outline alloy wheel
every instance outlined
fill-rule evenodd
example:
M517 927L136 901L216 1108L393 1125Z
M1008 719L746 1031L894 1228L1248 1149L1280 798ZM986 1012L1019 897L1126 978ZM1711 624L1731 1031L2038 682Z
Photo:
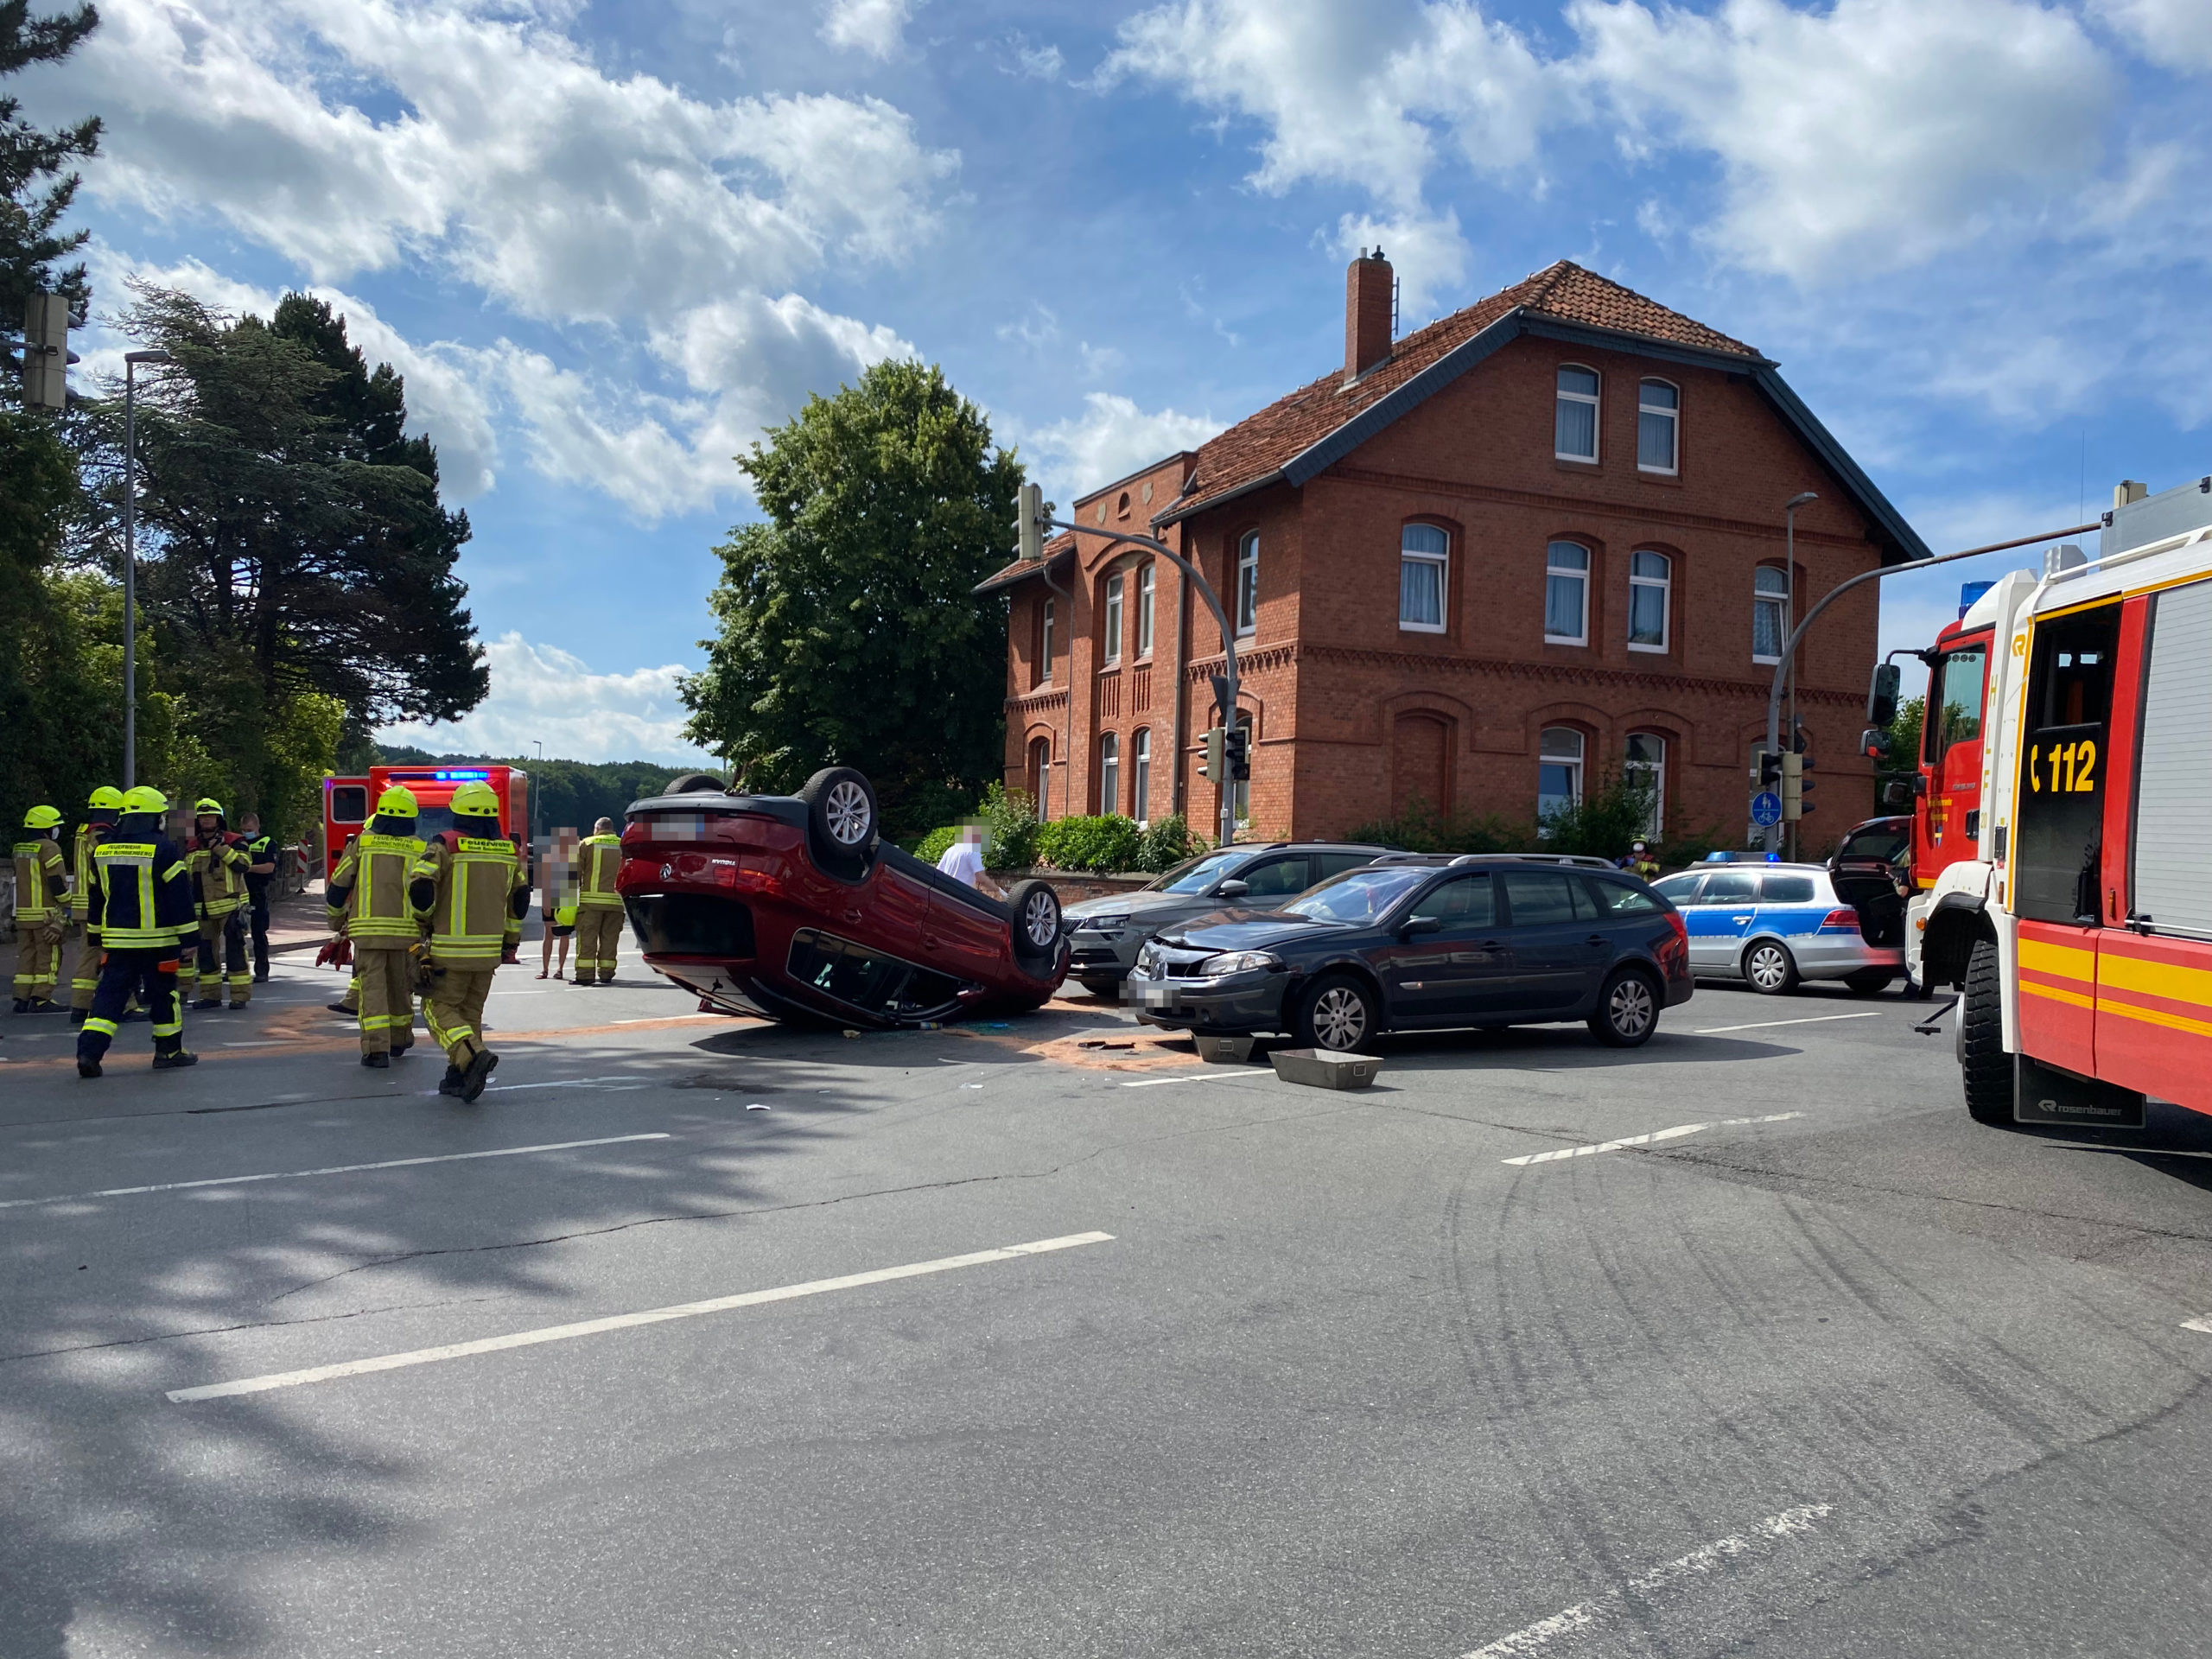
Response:
M1624 1039L1641 1038L1656 1016L1655 1001L1648 983L1640 977L1631 976L1622 979L1615 987L1608 1001L1607 1018L1614 1032Z
M828 830L832 838L841 846L848 849L859 848L866 840L871 828L872 815L865 790L857 783L849 779L837 783L829 792L823 809Z
M1053 944L1058 932L1058 918L1052 894L1047 891L1039 891L1031 895L1025 907L1023 923L1027 935L1034 948L1042 950Z
M1314 1004L1311 1020L1319 1046L1333 1051L1352 1050L1365 1034L1368 1016L1363 999L1351 988L1340 986L1325 990Z

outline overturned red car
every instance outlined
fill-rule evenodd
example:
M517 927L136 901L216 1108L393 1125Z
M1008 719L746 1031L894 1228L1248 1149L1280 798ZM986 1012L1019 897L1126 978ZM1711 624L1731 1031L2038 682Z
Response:
M1046 881L1023 880L1001 901L963 885L879 837L874 791L857 770L832 766L817 773L794 797L729 794L714 777L695 773L627 809L618 888L648 966L717 1008L798 1024L888 1029L988 1012L1036 1009L1061 985L1070 959L1057 896Z

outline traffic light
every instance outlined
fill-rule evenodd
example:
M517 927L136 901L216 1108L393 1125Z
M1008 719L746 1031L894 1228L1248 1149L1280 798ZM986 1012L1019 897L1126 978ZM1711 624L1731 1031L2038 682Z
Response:
M1227 781L1226 747L1226 732L1217 727L1208 729L1203 735L1204 747L1201 775L1210 781L1220 783Z
M1756 790L1776 790L1783 775L1782 754L1778 752L1762 747L1754 750L1751 779Z
M1041 559L1045 511L1040 486L1025 482L1018 488L1017 522L1019 557L1026 562Z
M60 411L67 407L67 366L68 362L69 302L66 295L35 293L29 296L26 305L22 363L24 401L28 406Z
M1241 724L1226 730L1224 744L1229 778L1235 782L1247 781L1250 779L1249 728Z
M1799 820L1814 810L1807 798L1813 785L1805 774L1812 770L1811 763L1804 755L1792 752L1781 756L1781 794L1783 820L1789 822Z

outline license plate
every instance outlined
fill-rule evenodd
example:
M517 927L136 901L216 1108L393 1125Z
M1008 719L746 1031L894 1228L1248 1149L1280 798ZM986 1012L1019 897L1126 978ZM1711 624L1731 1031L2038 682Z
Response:
M1173 988L1149 986L1141 988L1140 995L1142 1006L1156 1008L1168 1008L1174 1005L1175 993Z

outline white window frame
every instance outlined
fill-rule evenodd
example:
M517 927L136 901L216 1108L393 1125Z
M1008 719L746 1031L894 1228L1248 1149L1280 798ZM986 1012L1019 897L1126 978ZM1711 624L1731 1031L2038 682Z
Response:
M1450 601L1449 573L1451 537L1441 526L1415 520L1402 526L1401 563L1402 566L1400 631L1440 634L1447 632ZM1432 565L1437 568L1438 621L1431 623L1409 620L1405 614L1402 579L1403 566L1408 563ZM1444 538L1443 552L1411 549L1405 544L1409 534L1417 530L1431 532Z
M1114 732L1106 732L1100 737L1100 813L1114 814L1118 805L1120 760L1118 737Z
M1132 767L1131 817L1141 825L1148 825L1151 755L1149 728L1138 728L1133 734L1131 762Z
M1786 645L1790 625L1794 583L1791 573L1783 567L1763 563L1754 569L1754 628L1751 660L1756 664L1774 664L1780 661L1780 648ZM1780 619L1777 630L1777 649L1774 654L1761 654L1758 648L1758 619L1761 607L1771 605L1779 610ZM1784 584L1779 592L1770 592L1762 589L1759 585L1761 577L1769 573L1779 575Z
M1109 666L1118 665L1122 658L1124 612L1124 576L1117 572L1109 576L1106 582L1103 611L1103 663Z
M1577 363L1561 363L1557 369L1561 372L1570 370L1590 375L1598 381L1599 391L1590 393L1570 391L1560 385L1555 372L1554 427L1554 459L1592 465L1599 461L1602 446L1602 374L1588 365ZM1583 404L1591 407L1592 447L1588 454L1568 452L1558 448L1558 405L1562 403Z
M1662 654L1669 651L1671 642L1671 596L1672 556L1654 549L1637 549L1630 555L1630 598L1627 623L1630 632L1627 647L1631 652ZM1658 588L1661 607L1659 640L1656 644L1637 642L1633 637L1637 589ZM1647 557L1659 560L1663 573L1657 575L1638 574L1637 561Z
M1259 566L1259 533L1255 531L1248 532L1240 539L1237 554L1236 632L1238 638L1250 637L1256 632L1257 593L1257 576Z
M1548 543L1547 551L1546 582L1543 594L1545 643L1583 646L1589 644L1590 598L1594 555L1588 545L1561 539ZM1573 637L1550 632L1550 587L1554 577L1572 578L1580 585L1580 632ZM1582 553L1585 563L1580 570L1555 566L1552 563L1553 550L1563 547L1572 547Z
M1054 652L1055 605L1053 599L1047 596L1043 601L1040 632L1041 672L1039 682L1039 685L1050 685L1052 682L1052 663Z
M1681 422L1681 389L1677 384L1654 376L1639 381L1638 397L1637 466L1639 472L1664 476L1680 475ZM1664 417L1669 423L1670 464L1662 467L1647 464L1643 458L1643 422L1647 416ZM1673 407L1662 407L1645 403L1644 390L1654 385L1666 387L1675 397Z
M1575 728L1542 728L1539 740L1539 775L1538 809L1540 834L1542 827L1543 799L1541 772L1546 766L1565 766L1570 770L1571 787L1567 798L1571 804L1578 804L1583 798L1588 747L1587 736ZM1547 753L1544 742L1555 733L1573 736L1577 746L1573 756Z
M1147 561L1138 573L1137 600L1136 656L1141 660L1150 658L1154 649L1154 625L1155 564Z
M1623 774L1629 777L1639 772L1649 773L1653 779L1650 815L1644 831L1648 837L1656 838L1663 834L1667 749L1668 741L1663 734L1649 731L1639 731L1628 734ZM1655 760L1636 759L1633 748L1639 740L1656 747L1657 753Z

